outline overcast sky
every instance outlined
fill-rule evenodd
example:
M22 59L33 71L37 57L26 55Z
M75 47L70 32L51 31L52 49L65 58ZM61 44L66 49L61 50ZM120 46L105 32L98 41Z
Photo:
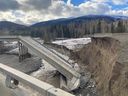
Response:
M45 21L53 19L63 18L72 17L76 17L86 15L115 15L128 16L128 0L0 0L0 21L7 20L7 21L11 21L22 24L32 24L38 22Z

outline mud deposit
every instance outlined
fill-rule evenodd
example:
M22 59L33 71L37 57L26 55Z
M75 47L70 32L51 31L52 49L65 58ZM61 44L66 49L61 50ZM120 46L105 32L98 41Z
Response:
M128 56L124 54L128 54L128 51L126 51L126 46L128 46L128 43L124 42L126 43L123 44L119 41L115 39L107 37L103 37L99 38L92 38L92 42L84 46L80 51L74 52L74 54L72 56L73 59L80 63L81 69L85 70L85 69L91 72L92 76L91 76L96 82L96 87L99 93L99 96L128 96L128 64L127 60L124 60L121 62L123 58L121 57Z

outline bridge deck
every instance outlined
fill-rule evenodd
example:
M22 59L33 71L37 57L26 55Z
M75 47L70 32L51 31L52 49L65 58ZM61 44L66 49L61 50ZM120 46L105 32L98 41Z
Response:
M8 75L23 83L24 84L25 84L32 88L40 93L45 96L75 96L71 94L60 89L56 88L53 86L37 79L28 75L13 68L7 66L1 63L0 64L0 71L4 72L3 73Z
M28 48L31 50L41 58L47 61L53 66L61 73L69 79L72 79L74 77L79 78L80 76L80 74L75 71L70 65L70 64L61 58L59 57L55 54L46 48L45 46L41 45L31 38L29 37L20 37L21 42Z

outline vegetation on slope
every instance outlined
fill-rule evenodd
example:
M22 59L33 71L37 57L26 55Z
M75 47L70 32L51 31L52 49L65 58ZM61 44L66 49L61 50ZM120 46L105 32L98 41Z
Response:
M94 78L96 82L97 88L99 92L100 96L127 96L128 94L128 62L118 62L119 56L122 51L123 47L120 46L120 42L119 41L112 38L106 37L102 37L104 38L92 38L92 42L90 44L84 45L86 46L79 51L74 54L76 55L73 55L75 60L77 60L82 63L80 64L81 68L85 68L91 72L92 74L92 78ZM125 54L127 54L126 52Z

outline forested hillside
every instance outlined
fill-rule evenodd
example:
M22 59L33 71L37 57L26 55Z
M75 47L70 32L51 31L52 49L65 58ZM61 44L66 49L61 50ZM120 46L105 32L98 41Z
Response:
M85 16L74 18L60 19L37 23L33 25L29 26L20 25L13 23L5 21L6 22L0 22L0 34L3 35L9 35L7 34L14 35L29 35L35 37L39 37L43 38L47 41L50 41L48 40L62 37L70 38L72 37L74 38L78 37L82 37L87 34L102 33L119 33L128 32L128 17L118 16L112 16L88 15L90 16Z

